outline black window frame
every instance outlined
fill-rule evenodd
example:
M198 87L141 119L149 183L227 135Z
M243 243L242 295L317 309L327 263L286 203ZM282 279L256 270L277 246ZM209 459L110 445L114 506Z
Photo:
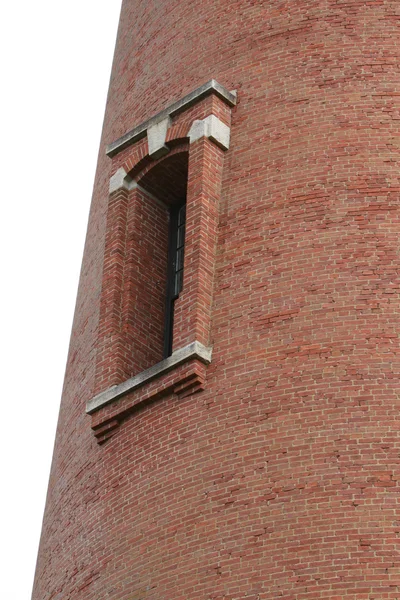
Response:
M165 316L164 345L164 359L172 355L173 336L174 314L174 305L183 287L183 276L186 220L186 201L182 201L175 205L170 207L169 216L168 264L167 267L167 286Z

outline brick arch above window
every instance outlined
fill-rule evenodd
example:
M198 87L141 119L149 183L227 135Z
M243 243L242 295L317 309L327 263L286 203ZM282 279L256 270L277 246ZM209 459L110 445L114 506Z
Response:
M230 115L236 97L214 81L204 86L133 130L107 148L113 162L110 185L96 369L96 395L88 403L86 411L92 415L92 426L99 441L105 441L128 414L144 401L170 393L189 395L204 389L207 365L211 360L211 333L214 269L224 153L229 149ZM160 352L162 311L166 250L171 207L184 203L186 207L186 230L182 289L174 304L172 355L164 359Z
M177 200L186 197L187 191L188 170L189 158L189 144L182 144L172 151L157 163L142 171L134 178L140 186L166 204L175 204Z

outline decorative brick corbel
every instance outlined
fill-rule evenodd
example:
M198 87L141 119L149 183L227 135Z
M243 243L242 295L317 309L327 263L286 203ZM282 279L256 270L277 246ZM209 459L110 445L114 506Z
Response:
M211 361L212 350L196 342L174 352L171 356L143 372L97 395L87 403L86 412L92 415L92 428L99 443L102 443L114 434L121 422L139 406L172 393L181 398L194 394L204 389L206 377L206 367Z

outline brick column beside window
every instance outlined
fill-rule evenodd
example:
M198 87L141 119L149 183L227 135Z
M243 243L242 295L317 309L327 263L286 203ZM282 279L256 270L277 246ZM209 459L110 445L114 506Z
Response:
M168 212L166 207L141 190L137 188L131 192L127 228L126 264L123 295L122 330L126 343L125 359L131 364L128 373L129 377L152 366L163 358L163 326L165 303L168 233Z
M129 377L129 363L126 359L124 339L121 334L122 304L122 299L124 284L124 277L127 230L126 225L129 200L129 191L124 188L119 188L109 196L104 264L103 269L102 291L97 349L96 372L96 393L120 382Z
M224 151L205 136L190 145L187 203L186 233L183 293L176 302L173 349L177 349L197 340L206 346L211 343L210 335L214 276L214 266L218 232L219 202L221 189Z

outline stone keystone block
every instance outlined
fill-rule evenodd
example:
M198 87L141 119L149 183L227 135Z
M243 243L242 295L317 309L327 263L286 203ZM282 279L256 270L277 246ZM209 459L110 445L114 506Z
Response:
M169 126L170 128L171 121L170 117L166 117L166 118L148 127L147 132L148 144L149 150L149 154L152 158L156 159L164 155L169 152L169 148L165 144L166 137Z

